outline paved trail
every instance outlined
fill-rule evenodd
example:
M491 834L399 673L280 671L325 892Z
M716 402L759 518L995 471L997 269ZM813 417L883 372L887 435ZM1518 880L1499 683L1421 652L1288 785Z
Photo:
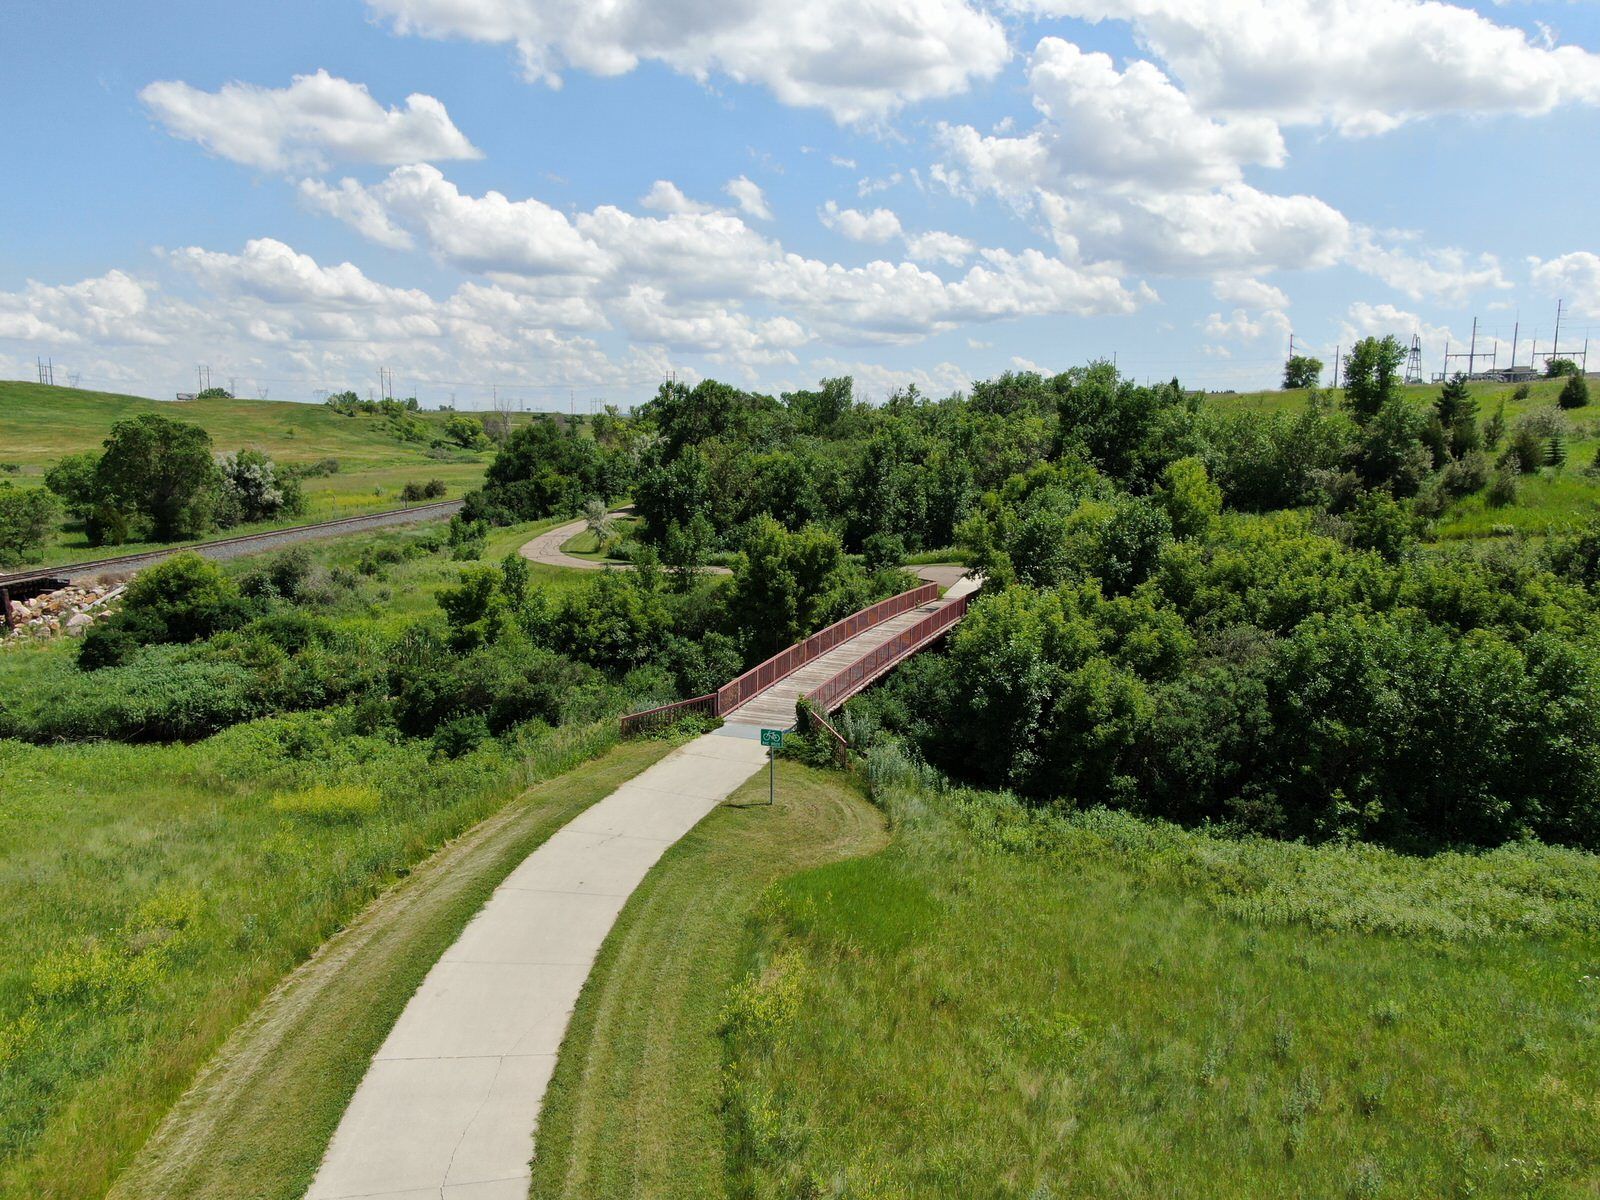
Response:
M595 957L628 897L664 852L765 763L765 750L736 726L691 741L628 782L559 831L517 867L429 973L375 1057L331 1141L306 1200L525 1200L538 1113L567 1023Z
M537 536L520 547L519 552L523 558L546 565L587 570L601 569L607 566L625 566L625 564L610 564L596 559L579 557L562 551L561 546L586 529L586 521L578 520L551 529ZM942 563L908 567L920 578L948 588L967 575L967 568L963 565ZM708 566L701 569L707 574L730 574L728 567Z
M425 978L373 1060L332 1139L306 1200L524 1200L541 1104L574 1006L601 947L628 898L665 851L766 763L756 727L793 725L795 695L926 615L920 608L857 635L733 713L722 729L688 743L622 786L561 829L516 868ZM559 547L585 526L580 520L545 532L520 548L524 558L553 565L595 570L601 563L564 554ZM943 583L955 583L964 568L934 565L920 572Z

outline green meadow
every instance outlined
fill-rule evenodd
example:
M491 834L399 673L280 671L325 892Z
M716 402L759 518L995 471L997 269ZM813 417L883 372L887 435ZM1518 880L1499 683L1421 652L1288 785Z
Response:
M1576 529L1600 515L1600 474L1589 471L1600 451L1600 402L1565 413L1567 462L1564 468L1545 468L1521 479L1516 502L1501 508L1489 507L1482 492L1457 500L1436 522L1431 537L1439 541L1524 535L1539 536ZM1523 415L1553 409L1564 380L1543 380L1531 383L1529 397L1517 399L1514 386L1479 382L1468 386L1478 405L1479 425L1493 417L1503 404L1508 429ZM1220 412L1295 412L1305 404L1309 394L1306 390L1278 390L1248 393L1209 393L1205 403ZM1430 406L1440 392L1440 385L1411 385L1402 389L1404 396L1420 407ZM1325 389L1336 401L1342 398L1342 389Z
M216 453L258 449L283 467L336 463L336 471L304 477L305 512L282 521L243 526L227 531L238 534L401 507L400 493L406 483L443 479L447 498L458 498L481 482L493 451L433 450L426 444L401 440L382 417L370 414L344 416L322 405L251 399L167 401L19 382L0 382L0 478L24 484L42 484L44 473L65 455L99 450L114 422L152 412L201 426L210 434ZM46 562L67 562L155 548L148 544L131 544L111 549L89 546L80 528L68 525L45 555ZM447 414L416 413L422 422L441 431Z

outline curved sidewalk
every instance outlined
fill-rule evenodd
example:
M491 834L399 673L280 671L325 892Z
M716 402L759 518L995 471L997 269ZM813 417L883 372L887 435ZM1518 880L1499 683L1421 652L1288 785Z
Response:
M707 734L679 748L571 821L517 867L424 979L372 1062L333 1136L306 1200L526 1200L538 1114L564 1031L595 957L627 899L662 854L766 762L766 751L755 741L718 732Z
M619 569L629 569L628 564L614 563L571 555L560 549L564 544L587 528L585 520L577 520L545 531L521 546L518 552L523 558L546 565L591 570L613 567ZM914 566L907 568L924 580L937 583L942 587L950 587L968 575L968 569L963 565L939 563ZM729 568L718 566L701 567L703 574L731 574Z

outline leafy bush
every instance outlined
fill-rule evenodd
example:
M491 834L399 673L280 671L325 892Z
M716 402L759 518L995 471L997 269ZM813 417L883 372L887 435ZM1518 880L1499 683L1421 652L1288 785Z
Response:
M447 493L447 486L443 480L435 478L424 482L410 481L403 485L400 498L407 503L419 502L442 497Z
M1580 374L1572 374L1568 378L1558 397L1558 404L1561 409L1569 410L1585 407L1589 402L1589 391L1586 379Z
M54 493L40 488L17 488L8 481L0 481L0 566L10 566L37 560L60 518L61 505Z
M304 547L293 547L275 556L262 566L251 570L240 579L239 587L242 595L257 598L280 597L291 601L299 599L314 570L310 552Z
M110 739L131 742L197 740L264 712L254 672L239 662L208 661L191 648L171 645L142 648L123 664L71 678L31 704L7 712L8 735L31 741Z
M113 617L92 627L80 646L79 664L91 670L125 661L125 650L132 645L193 642L242 623L245 611L237 585L214 564L194 553L180 554L143 570L127 588L120 609Z
M236 524L269 520L281 516L292 516L304 511L304 498L298 480L281 472L269 457L258 451L246 449L233 454L223 455L218 461L219 488L215 517L218 524L225 528Z

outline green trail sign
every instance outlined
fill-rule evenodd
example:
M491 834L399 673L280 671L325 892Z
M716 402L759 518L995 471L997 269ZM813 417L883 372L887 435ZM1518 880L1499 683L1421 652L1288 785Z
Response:
M775 802L775 750L783 744L784 730L763 728L760 732L760 739L761 745L768 748L769 754L769 806Z

